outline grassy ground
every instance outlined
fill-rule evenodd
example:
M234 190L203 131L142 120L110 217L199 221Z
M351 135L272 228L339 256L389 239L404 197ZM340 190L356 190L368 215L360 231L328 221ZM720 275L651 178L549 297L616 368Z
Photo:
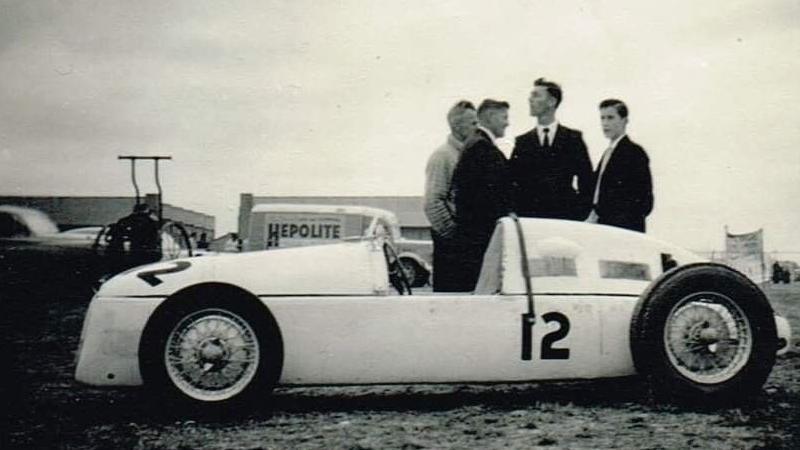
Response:
M333 449L510 448L649 448L653 449L712 448L760 449L800 448L800 347L795 336L791 353L779 359L761 395L743 407L718 410L690 409L652 402L644 385L632 379L595 382L551 383L485 386L471 385L439 386L394 386L278 389L270 403L245 411L226 411L216 416L167 409L145 397L142 389L94 389L73 382L74 355L89 294L71 294L58 289L25 291L22 287L0 295L0 325L4 337L2 398L6 399L0 448L121 449L268 449L301 448ZM766 287L775 309L789 319L796 333L800 332L800 283Z

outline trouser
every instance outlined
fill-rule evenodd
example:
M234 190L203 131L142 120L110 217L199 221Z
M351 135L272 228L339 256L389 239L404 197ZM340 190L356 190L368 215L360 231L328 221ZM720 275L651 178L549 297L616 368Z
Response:
M481 269L484 253L488 244L488 236L478 233L470 233L466 234L459 233L453 238L444 238L434 235L434 287L434 292L471 292L475 289Z
M453 237L443 237L432 231L433 249L433 292L458 292L463 290L459 281L459 269L461 248Z

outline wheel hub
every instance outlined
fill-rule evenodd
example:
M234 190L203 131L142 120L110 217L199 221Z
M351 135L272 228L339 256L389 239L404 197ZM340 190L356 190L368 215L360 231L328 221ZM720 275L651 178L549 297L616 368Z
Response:
M696 334L696 339L702 343L711 344L716 343L719 339L719 335L720 335L719 331L715 328L701 328Z
M677 370L687 377L697 382L716 383L724 381L735 375L747 359L752 343L749 338L751 332L748 325L743 319L744 315L731 299L716 293L700 293L689 296L677 304L669 315L664 331L667 354Z
M212 366L211 370L218 370L225 366L228 363L226 361L229 353L224 344L219 338L214 337L201 342L199 346L198 357L199 362L205 367L208 363Z
M228 398L237 394L246 388L254 376L258 366L260 349L253 329L245 320L230 311L219 309L206 309L191 314L178 323L168 338L165 359L168 374L176 387L189 396L201 400L218 400Z

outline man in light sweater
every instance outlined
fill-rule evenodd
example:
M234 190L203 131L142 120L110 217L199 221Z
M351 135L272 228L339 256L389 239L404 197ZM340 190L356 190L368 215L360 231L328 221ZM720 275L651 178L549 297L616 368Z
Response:
M478 123L476 109L472 103L461 100L448 111L447 119L451 132L446 142L432 153L426 167L426 177L424 211L431 225L431 233L433 241L433 291L438 292L452 292L458 287L458 265L460 248L453 238L456 229L454 199L452 189L452 176L464 148L464 142L474 135Z

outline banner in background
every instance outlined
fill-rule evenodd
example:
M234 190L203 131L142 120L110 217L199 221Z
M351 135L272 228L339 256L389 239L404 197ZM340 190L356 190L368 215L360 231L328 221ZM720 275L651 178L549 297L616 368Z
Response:
M754 232L743 234L731 234L726 232L726 238L725 242L726 250L724 263L732 267L746 275L752 280L756 282L761 282L766 281L768 275L764 265L763 236L763 228Z

